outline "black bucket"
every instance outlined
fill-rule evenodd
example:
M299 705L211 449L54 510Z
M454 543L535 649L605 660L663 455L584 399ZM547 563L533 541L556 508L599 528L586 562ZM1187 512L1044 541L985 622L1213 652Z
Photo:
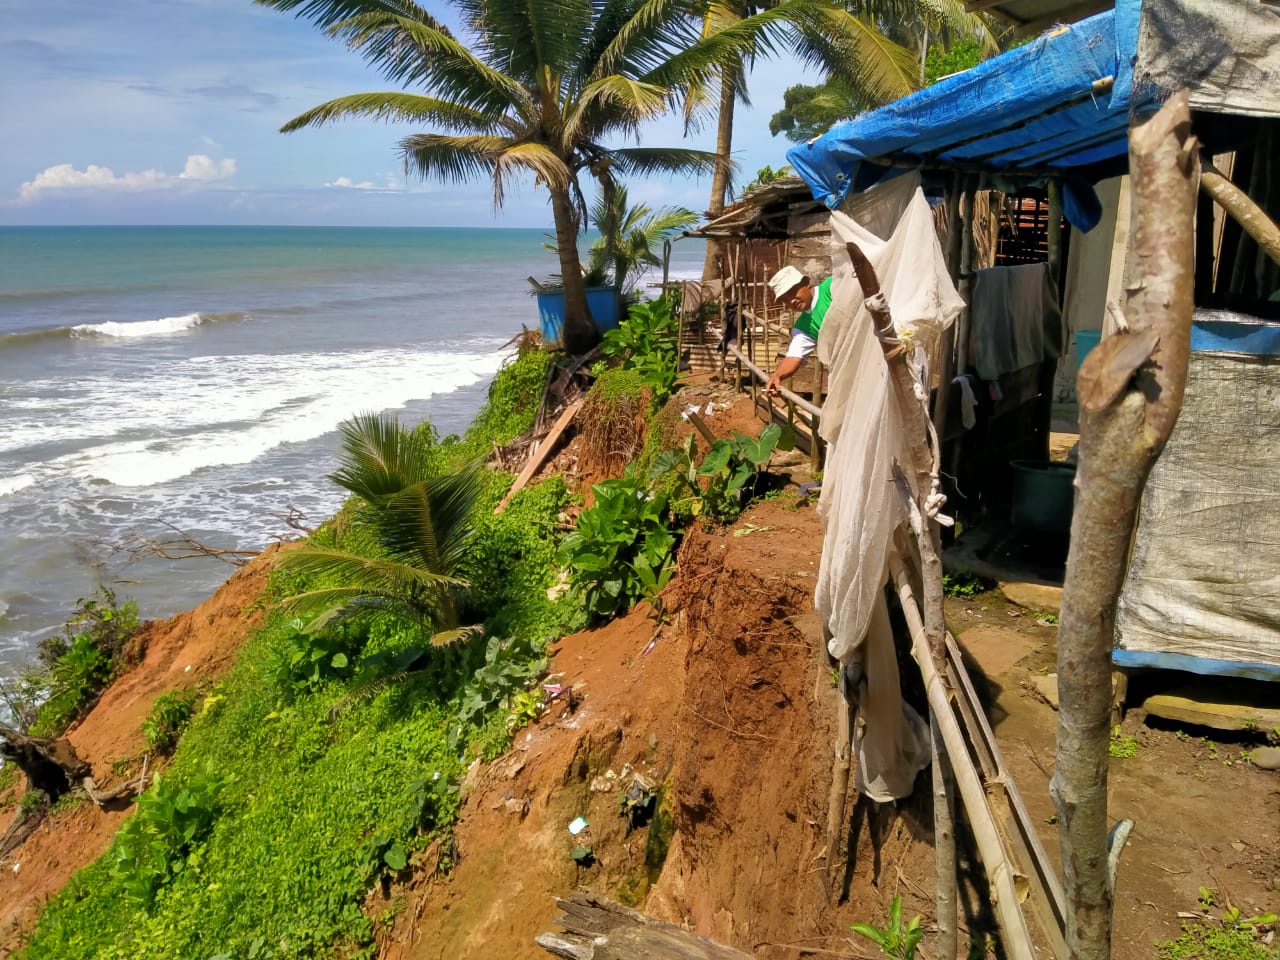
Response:
M1012 473L1012 523L1018 530L1064 542L1069 538L1073 508L1075 464L1057 461L1015 460L1010 462Z

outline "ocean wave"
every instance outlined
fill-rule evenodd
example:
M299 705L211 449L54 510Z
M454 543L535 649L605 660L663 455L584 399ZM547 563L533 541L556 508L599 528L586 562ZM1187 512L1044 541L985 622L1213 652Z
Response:
M491 376L501 364L502 353L418 353L385 350L354 353L313 354L271 358L270 382L263 382L264 370L255 361L269 358L218 358L218 376L199 391L199 401L189 395L194 384L176 385L171 399L156 405L153 392L144 398L152 409L161 408L169 421L164 427L154 422L150 437L100 443L57 458L50 463L86 481L105 482L125 487L145 487L169 482L206 468L251 462L273 448L322 436L355 414L366 411L396 409L410 402L450 393Z
M20 474L16 476L5 478L0 477L0 498L27 488L31 486L35 483L35 478L28 474Z
M240 312L194 313L143 321L110 321L94 324L79 324L0 334L0 350L58 340L108 339L137 338L182 333L200 326L221 322L246 320L248 315Z

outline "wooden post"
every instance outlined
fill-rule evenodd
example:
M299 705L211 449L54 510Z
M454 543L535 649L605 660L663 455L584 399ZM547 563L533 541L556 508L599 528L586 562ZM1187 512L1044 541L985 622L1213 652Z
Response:
M1060 696L1055 774L1049 787L1058 815L1067 909L1067 946L1072 960L1106 960L1110 957L1114 868L1120 844L1108 849L1107 786L1112 654L1116 606L1123 581L1140 497L1151 467L1164 447L1179 412L1186 376L1193 305L1193 226L1197 161L1186 91L1175 94L1149 122L1130 130L1130 172L1133 196L1125 314L1130 331L1107 338L1087 356L1077 380L1080 399L1080 449L1076 497L1061 614L1057 667Z
M974 207L976 196L976 175L971 174L966 177L964 205L963 232L961 236L961 249L959 265L959 293L965 304L957 320L956 341L956 368L958 373L962 374L966 372L969 366L969 340L971 323L969 303L971 298L974 238Z

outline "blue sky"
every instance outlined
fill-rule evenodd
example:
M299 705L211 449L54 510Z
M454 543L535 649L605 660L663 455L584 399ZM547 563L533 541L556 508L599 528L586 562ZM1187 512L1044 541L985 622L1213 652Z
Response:
M305 21L238 0L11 0L0 7L0 127L5 133L0 159L0 224L247 224L548 227L551 220L545 194L526 182L495 216L488 182L461 187L405 179L394 146L410 127L351 121L284 135L277 130L286 120L332 97L388 86L355 55ZM781 166L789 143L768 133L768 118L781 104L783 89L805 78L794 61L760 63L750 81L753 107L739 109L735 129L735 158L747 180L763 165ZM705 209L710 180L660 179L630 185L633 199ZM642 135L645 145L685 144L711 150L715 139L711 128L686 138L678 119L654 122Z

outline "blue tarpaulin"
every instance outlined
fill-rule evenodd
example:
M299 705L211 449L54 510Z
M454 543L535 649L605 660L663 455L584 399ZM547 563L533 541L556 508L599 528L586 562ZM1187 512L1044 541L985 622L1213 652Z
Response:
M1064 186L1064 214L1072 224L1085 231L1095 225L1101 212L1089 181L1104 161L1125 157L1131 115L1147 113L1157 107L1154 90L1135 91L1133 72L1136 55L1140 0L1117 0L1114 10L1048 32L1023 47L1005 53L893 103L855 118L788 152L789 163L808 184L815 198L835 208L851 190L862 190L885 177L912 168L949 168L986 172L997 185L1001 178L1023 180L1062 175Z

